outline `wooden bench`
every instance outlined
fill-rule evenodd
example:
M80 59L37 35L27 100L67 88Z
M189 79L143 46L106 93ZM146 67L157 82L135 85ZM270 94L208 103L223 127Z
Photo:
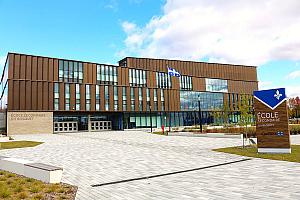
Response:
M37 179L47 183L60 183L62 176L63 169L59 167L54 166L41 163L35 163L27 160L12 158L1 156L0 157L0 169L21 175L31 178Z
M62 176L63 169L60 167L58 167L46 164L40 163L27 163L29 164L25 164L25 168L24 170L25 176L37 179L47 183L60 183Z

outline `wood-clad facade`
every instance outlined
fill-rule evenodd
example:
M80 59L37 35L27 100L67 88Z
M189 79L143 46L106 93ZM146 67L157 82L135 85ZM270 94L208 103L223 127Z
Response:
M167 66L171 67L181 73L181 75L191 77L192 91L201 92L206 92L206 78L226 80L228 87L227 91L223 93L225 102L229 99L232 94L246 94L251 96L253 91L258 89L256 66L250 66L210 63L174 60L126 57L115 66L88 62L21 54L15 53L8 53L7 66L3 72L1 81L2 95L1 104L2 108L7 106L7 111L33 111L37 112L42 111L49 111L61 115L77 115L82 113L95 115L109 113L135 113L137 112L146 114L149 113L149 104L153 112L181 112L181 93L180 80L176 77L171 77L171 84L170 88L163 88L158 85L157 72L163 72L167 73ZM117 79L113 82L103 81L99 79L98 66L105 66L116 68ZM132 85L130 77L130 69L142 70L141 74L145 73L146 81L141 85ZM60 64L61 60L69 62L69 76L72 72L72 77L61 77ZM79 63L82 64L82 79L74 78L74 69ZM59 85L58 90L58 110L55 106L55 84ZM80 91L80 98L76 96L76 85L79 85ZM87 99L87 88L90 89L90 99ZM100 93L98 99L96 99L98 86ZM130 94L133 87L134 94ZM124 120L124 114L120 121ZM106 96L105 87L108 91ZM141 88L141 95L139 92L139 88ZM7 79L7 89L5 86ZM65 97L68 92L69 97ZM124 90L126 97L124 99ZM3 100L7 96L7 100Z

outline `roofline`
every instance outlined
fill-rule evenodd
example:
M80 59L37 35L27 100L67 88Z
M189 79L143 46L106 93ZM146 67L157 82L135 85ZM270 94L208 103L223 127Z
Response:
M120 60L119 62L123 60L128 58L139 59L147 59L158 60L175 61L188 62L197 63L214 64L224 65L239 66L248 67L257 68L257 66L236 64L224 63L209 62L199 61L186 60L170 59L159 58L155 58L139 57L134 57L129 56L125 57L126 58Z
M43 58L62 60L64 60L76 62L80 62L84 63L93 64L103 65L112 66L119 67L119 65L115 65L102 63L98 63L89 61L76 60L72 59L60 58L54 57L44 56L36 55L28 54L20 53L12 52L8 52L7 56L7 58L9 54L22 55L27 56L31 56Z

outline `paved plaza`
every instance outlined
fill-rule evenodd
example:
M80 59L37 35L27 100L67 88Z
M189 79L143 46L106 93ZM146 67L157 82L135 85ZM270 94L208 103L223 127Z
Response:
M22 139L46 142L36 147L20 149L1 150L1 155L27 159L37 162L41 162L63 167L64 169L62 181L79 187L76 199L169 199L280 199L300 199L300 164L281 161L277 161L251 158L253 159L243 161L245 157L210 151L211 149L230 146L241 145L241 140L237 138L215 138L172 136L163 136L151 134L140 131L108 131L110 132L78 133L39 135L23 135L15 136L15 139ZM113 182L187 170L197 168L197 170L152 178L112 184ZM300 145L300 136L292 136L292 143ZM90 185L100 185L107 184L103 186L94 187ZM242 161L237 163L226 164L234 161ZM219 166L210 167L210 166L224 164Z

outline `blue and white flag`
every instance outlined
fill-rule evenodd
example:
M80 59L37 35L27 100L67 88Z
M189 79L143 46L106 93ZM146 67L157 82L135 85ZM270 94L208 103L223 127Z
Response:
M179 77L182 75L174 69L169 67L168 68L168 74L171 76Z
M275 89L265 90L256 91L255 90L253 94L255 98L262 103L268 107L273 110L277 107L283 102L287 99L285 91L285 88L279 88Z

